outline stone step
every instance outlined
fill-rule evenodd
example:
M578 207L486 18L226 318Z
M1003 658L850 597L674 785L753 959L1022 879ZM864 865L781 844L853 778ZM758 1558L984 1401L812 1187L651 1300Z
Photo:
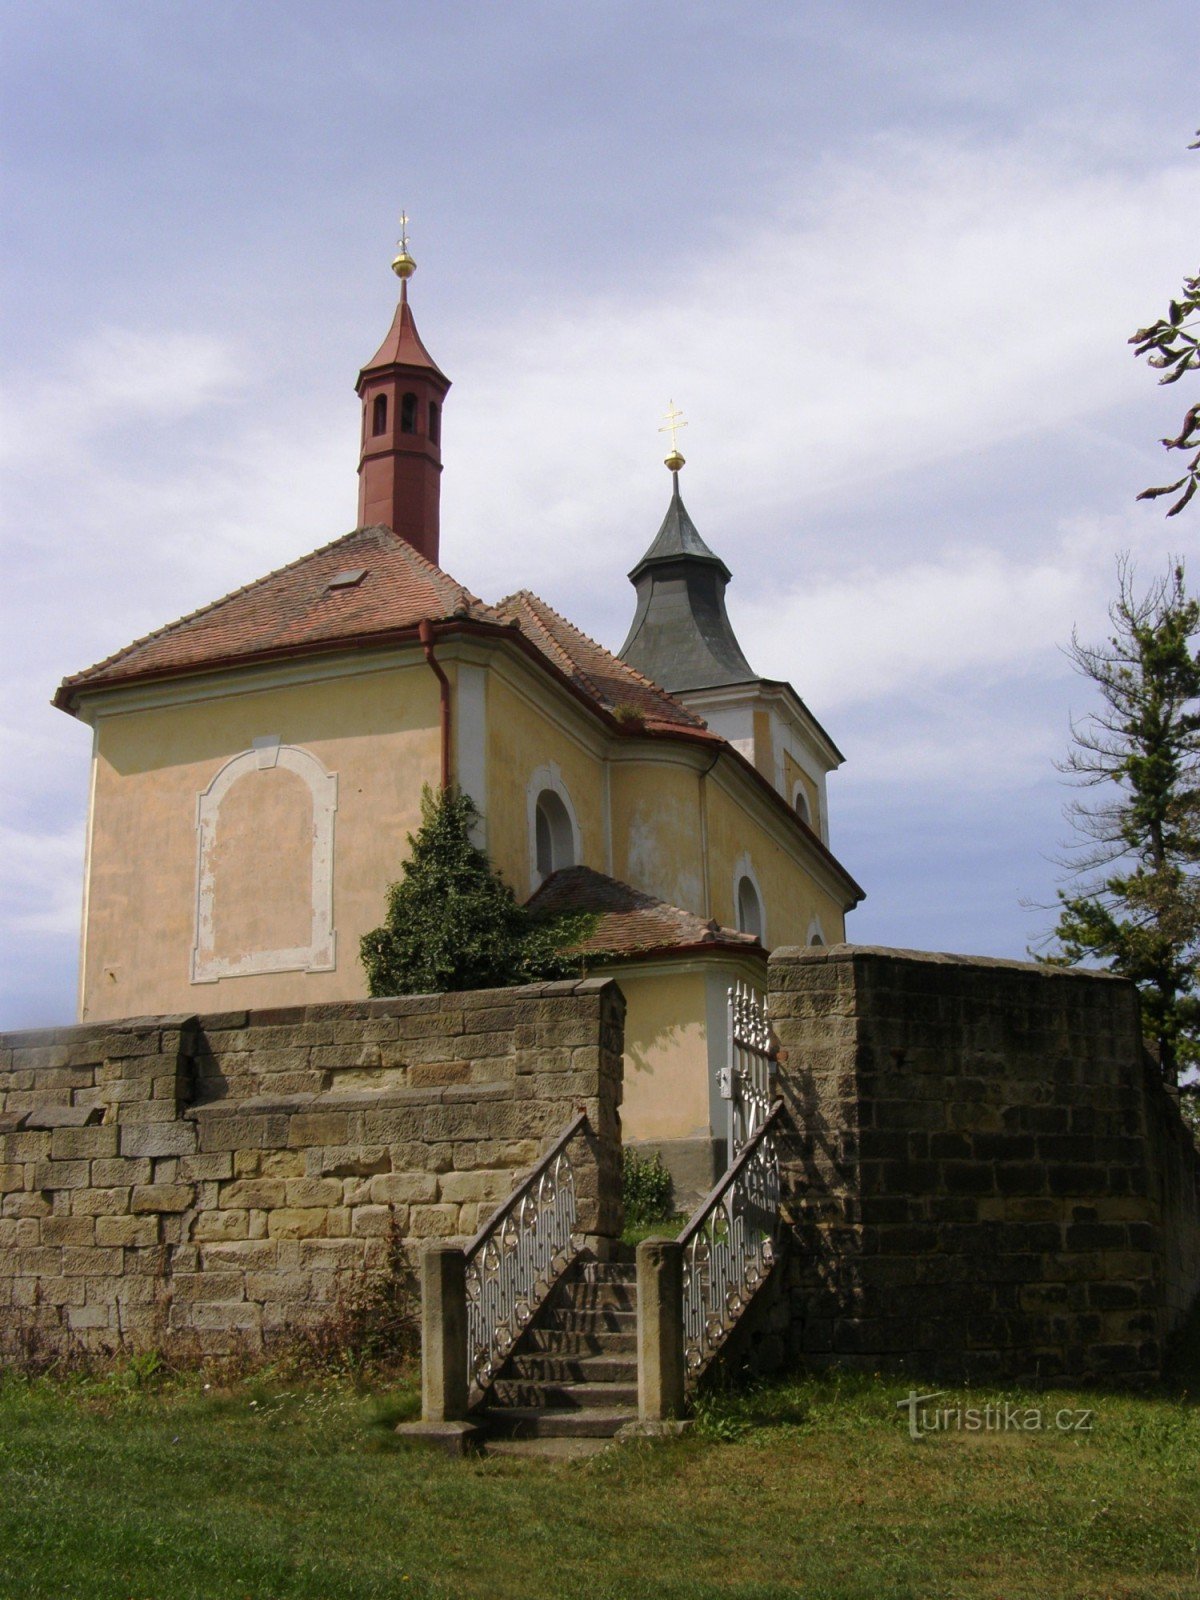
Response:
M553 1411L608 1409L619 1406L636 1408L638 1396L636 1381L632 1383L599 1382L569 1383L545 1382L506 1378L495 1381L490 1392L489 1408L530 1409Z
M614 1332L636 1334L637 1318L636 1310L607 1307L580 1309L556 1305L546 1312L543 1320L545 1326L564 1330L595 1333L604 1332Z
M534 1326L527 1330L522 1338L523 1353L533 1354L539 1352L568 1356L623 1356L636 1359L636 1331L583 1330L541 1326Z
M637 1409L624 1407L576 1409L551 1409L515 1407L487 1409L481 1418L491 1436L513 1438L612 1438L624 1424L635 1419Z
M636 1267L631 1265L595 1262L583 1263L578 1273L572 1276L571 1281L577 1284L620 1286L636 1289Z
M625 1284L586 1284L573 1283L563 1286L553 1304L574 1310L609 1309L636 1312L637 1306L636 1286Z
M574 1356L538 1351L532 1351L514 1356L511 1361L509 1375L514 1378L545 1382L609 1383L636 1382L637 1364L635 1356L592 1355Z
M595 1437L495 1438L485 1439L484 1450L487 1455L559 1461L585 1459L612 1447L611 1436Z

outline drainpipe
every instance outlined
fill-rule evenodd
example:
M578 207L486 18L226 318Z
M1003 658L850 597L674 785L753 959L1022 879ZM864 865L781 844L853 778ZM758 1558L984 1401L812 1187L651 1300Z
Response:
M450 786L450 741L451 721L450 688L449 680L434 654L434 635L432 623L427 619L422 619L418 626L418 636L424 651L426 661L438 679L440 700L441 770L441 788L444 793Z

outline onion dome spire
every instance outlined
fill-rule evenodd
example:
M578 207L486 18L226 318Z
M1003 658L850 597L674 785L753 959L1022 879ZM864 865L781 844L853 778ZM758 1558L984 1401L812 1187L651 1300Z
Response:
M629 575L637 594L637 610L619 658L672 693L749 682L756 678L739 645L726 612L725 589L732 576L726 564L705 544L681 499L678 474L685 463L677 444L677 430L686 424L672 402L663 431L671 433L672 448L664 463L672 473L672 497L657 535Z

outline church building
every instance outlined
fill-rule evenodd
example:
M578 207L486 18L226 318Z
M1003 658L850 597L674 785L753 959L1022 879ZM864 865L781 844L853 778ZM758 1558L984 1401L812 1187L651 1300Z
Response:
M838 750L789 683L757 677L737 641L724 606L730 571L697 531L679 493L683 457L671 449L671 497L661 526L631 574L637 609L620 655L609 654L527 588L485 603L441 566L439 505L444 415L450 384L420 339L408 299L413 259L404 240L393 264L402 286L391 329L356 381L363 414L356 529L141 639L62 682L53 702L93 730L78 1020L83 1022L150 1014L223 1012L362 998L367 991L358 942L383 920L387 885L399 875L425 786L459 785L481 811L479 843L518 896L550 909L588 909L600 914L586 950L589 970L612 970L628 1000L623 1118L625 1138L663 1149L685 1195L706 1186L724 1125L715 1080L725 1041L725 992L738 979L761 986L771 945L837 942L862 891L830 851L826 775L841 763Z

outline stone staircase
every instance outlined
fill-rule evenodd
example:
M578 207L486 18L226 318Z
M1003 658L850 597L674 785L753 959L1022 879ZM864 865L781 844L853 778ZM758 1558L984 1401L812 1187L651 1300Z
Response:
M622 1426L636 1419L638 1406L636 1346L637 1297L636 1268L632 1260L601 1261L584 1254L569 1269L520 1338L475 1420L483 1426L489 1454L517 1453L567 1457L586 1455L603 1448Z

